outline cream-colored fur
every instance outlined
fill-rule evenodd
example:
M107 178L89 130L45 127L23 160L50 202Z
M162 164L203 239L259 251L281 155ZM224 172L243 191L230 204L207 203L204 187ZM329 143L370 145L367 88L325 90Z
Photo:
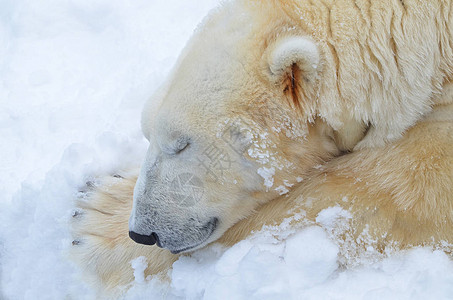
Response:
M392 0L371 1L367 0L316 1L306 0L237 0L226 3L210 14L186 46L168 80L144 107L142 118L143 133L151 143L138 177L108 178L84 200L78 203L83 212L74 218L75 256L103 287L114 288L132 281L129 260L142 255L149 258L148 274L155 274L168 269L177 256L169 254L193 251L215 241L231 245L266 223L282 221L289 209L304 209L307 221L315 221L321 210L337 205L352 213L349 228L331 232L346 245L374 240L363 235L365 231L375 240L373 247L381 251L390 244L403 247L441 241L452 242L450 232L452 193L452 88L448 83L453 77L453 20L452 1ZM168 190L181 176L191 175L203 188L199 198L187 205L185 196ZM154 246L140 246L127 237L128 230L143 236L158 236L163 250ZM213 148L226 165L220 171L209 165Z
M403 249L412 246L441 246L449 253L452 249L448 244L453 242L453 104L438 107L421 122L409 130L402 139L379 149L365 149L333 159L319 168L312 169L309 176L286 197L275 199L261 206L250 216L231 227L217 242L229 247L250 235L252 231L258 231L265 225L278 224L295 213L306 212L306 219L299 222L315 222L319 213L326 208L340 206L352 215L347 228L341 228L334 233L342 246L342 256L354 256L350 252L370 246L382 253L388 245ZM76 240L73 250L73 256L85 269L91 283L95 283L103 293L107 290L122 291L134 278L130 261L140 256L145 256L148 264L146 275L161 273L163 278L178 256L156 246L145 246L134 243L127 235L129 214L132 207L132 194L136 178L133 172L124 178L108 177L86 198L78 201L78 206L81 210L73 219L74 236ZM358 238L368 231L367 239Z
M231 226L261 204L273 199L296 183L298 177L304 177L307 169L345 151L383 146L387 142L395 140L425 115L439 99L444 84L452 77L453 53L450 43L452 31L451 1L388 1L254 1L238 0L225 4L211 14L197 31L183 52L168 80L144 108L142 120L144 134L150 141L150 146L138 181L129 229L146 236L154 232L163 237L163 246L176 252L189 246L195 249L217 239ZM165 204L171 202L165 190L175 178L188 169L204 184L206 196L190 209L176 209ZM215 183L196 160L213 141L233 163ZM242 151L233 151L218 138L223 128L233 126L244 142L236 147ZM220 220L210 236L201 230L220 216ZM190 145L190 151L179 154L181 146ZM146 217L156 212L158 217L151 220ZM243 152L248 141L252 146ZM228 206L222 199L229 197ZM144 195L151 187L154 192Z
M291 1L250 1L261 29L259 41L266 44L271 44L282 36L307 35L314 40L321 52L321 61L319 77L319 84L316 89L316 101L308 102L339 134L343 138L348 138L349 132L345 127L351 123L357 128L364 124L370 126L366 137L356 148L381 145L386 141L396 139L409 127L430 109L431 103L437 103L445 80L451 76L453 63L453 50L451 46L453 22L451 1L395 0L387 0L371 1L367 0L315 1L295 0ZM267 46L259 45L258 49Z

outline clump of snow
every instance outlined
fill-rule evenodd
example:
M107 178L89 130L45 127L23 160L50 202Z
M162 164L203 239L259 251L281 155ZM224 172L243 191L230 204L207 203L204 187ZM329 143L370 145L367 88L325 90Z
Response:
M275 174L275 169L274 167L268 168L266 167L262 167L257 170L257 171L260 176L264 179L264 186L268 189L272 187L274 183L274 179L273 177Z
M340 227L342 222L344 224L348 220L352 218L352 216L350 212L345 210L339 206L334 206L336 207L330 207L325 209L320 212L319 213L316 219L316 222L323 226L325 228L331 230L333 230L338 227Z
M2 138L0 174L0 299L96 299L96 292L82 280L80 270L67 259L66 252L73 242L67 228L73 210L73 200L86 180L139 165L145 153L147 145L141 134L139 120L143 104L165 77L195 26L218 0L180 1L125 1L111 0L53 1L3 0L0 11L0 83L0 134ZM294 220L303 220L304 213L300 212L279 225L270 226L228 249L215 244L179 259L170 273L171 284L154 277L144 279L143 270L146 263L141 259L134 261L136 280L125 295L125 299L333 299L449 299L453 293L453 262L444 252L421 248L393 253L388 257L345 270L338 267L338 246L322 228L314 226L302 228L292 226ZM347 220L347 213L336 207L321 212L317 220L327 230L336 224L336 220ZM262 170L271 188L272 170ZM266 151L257 153L266 158ZM268 144L262 150L273 149Z
M284 255L285 261L292 270L290 271L295 275L289 278L295 287L300 287L300 283L304 281L306 282L305 286L309 287L323 282L338 268L337 261L338 246L328 239L325 232L321 227L313 226L305 229L291 238L287 241Z
M288 193L289 191L285 186L281 185L276 188L274 189L280 194L278 195L283 195Z
M142 256L141 256L131 261L131 266L134 270L134 274L135 282L140 283L144 283L145 281L145 277L144 272L148 266L148 264L146 260L146 257Z

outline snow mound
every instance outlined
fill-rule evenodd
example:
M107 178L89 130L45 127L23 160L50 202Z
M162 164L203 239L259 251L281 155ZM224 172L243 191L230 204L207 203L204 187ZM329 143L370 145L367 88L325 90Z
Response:
M374 263L365 263L359 267L345 270L341 269L337 261L338 247L328 236L322 227L310 226L285 239L280 239L278 235L270 234L268 230L260 232L228 249L224 249L219 245L213 245L188 256L182 257L174 263L171 275L171 284L161 282L149 277L146 284L133 286L126 295L125 299L147 299L164 295L168 299L450 299L453 291L453 263L444 252L421 248L400 252Z

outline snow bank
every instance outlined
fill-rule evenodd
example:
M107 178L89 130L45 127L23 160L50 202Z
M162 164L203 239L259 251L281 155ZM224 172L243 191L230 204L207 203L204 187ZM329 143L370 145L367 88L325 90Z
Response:
M340 269L337 262L338 247L328 237L323 228L310 226L284 240L275 234L269 235L268 231L260 232L228 249L222 249L218 244L199 251L188 257L183 257L174 263L170 286L148 277L148 284L135 285L126 295L126 299L143 299L165 295L166 299L400 299L450 299L453 291L453 263L444 252L419 248L399 253L375 263L365 263L361 267L345 270ZM282 229L282 233L286 235L286 229Z
M67 223L72 211L72 201L79 187L94 176L111 173L120 169L140 164L147 145L140 131L140 117L143 104L165 77L185 43L200 20L218 0L202 0L187 2L174 0L156 1L138 0L130 1L108 0L1 0L0 5L0 124L1 145L0 150L0 242L1 278L0 299L62 299L71 294L77 299L94 299L94 295L73 275L78 273L65 257L65 251L71 244Z
M65 258L65 252L71 244L67 223L72 211L72 201L79 187L96 175L111 173L140 163L147 146L140 132L139 121L142 105L166 75L196 24L218 0L183 1L55 0L1 0L0 5L0 132L1 139L0 220L0 299L96 299L95 293L78 278L80 272ZM138 258L131 265L137 278L125 299L181 298L196 299L363 299L448 299L453 295L453 264L444 253L420 249L397 253L376 263L366 263L354 269L342 270L337 261L338 248L320 227L309 227L298 232L282 226L263 231L229 249L214 245L178 260L174 265L171 285L143 275L143 261ZM320 223L328 227L338 213L334 208L319 216Z

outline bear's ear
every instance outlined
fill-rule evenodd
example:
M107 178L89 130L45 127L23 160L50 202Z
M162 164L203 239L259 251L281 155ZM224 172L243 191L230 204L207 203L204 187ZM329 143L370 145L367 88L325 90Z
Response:
M279 39L269 46L267 50L267 63L270 74L271 81L276 85L280 85L282 90L288 97L292 98L293 104L300 108L307 99L302 99L307 96L314 87L314 84L318 76L320 59L319 49L313 41L307 37L295 36L287 36Z
M306 37L288 37L282 38L276 41L268 53L268 64L271 75L275 80L277 82L293 68L297 66L301 72L305 80L309 80L313 79L317 76L320 57L318 49L315 43L310 39Z

